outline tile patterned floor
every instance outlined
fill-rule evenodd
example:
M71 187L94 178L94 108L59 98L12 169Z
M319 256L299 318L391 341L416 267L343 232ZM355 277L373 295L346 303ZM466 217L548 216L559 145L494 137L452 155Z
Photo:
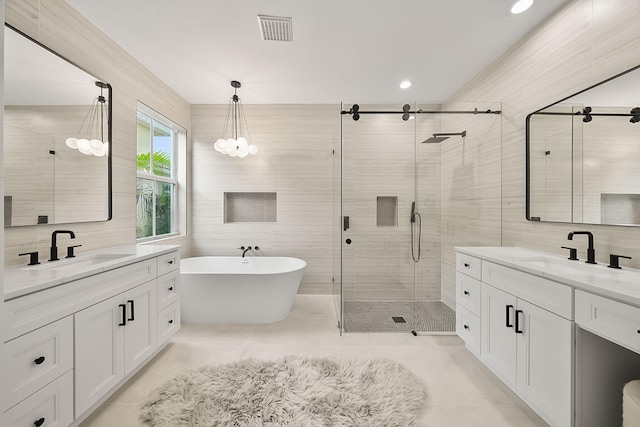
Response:
M445 304L439 301L420 301L416 302L410 301L344 301L344 323L346 332L410 332L414 330L418 332L428 332L433 333L438 332L455 334L455 312ZM392 317L402 317L407 323L396 323Z
M465 348L463 342L456 336L443 335L431 336L391 333L363 333L339 335L332 296L297 295L291 315L281 322L267 325L206 325L186 324L165 349L89 417L81 426L104 427L121 426L125 427L146 426L138 417L139 406L149 391L181 371L209 363L218 364L249 357L276 358L291 354L318 356L333 354L388 358L403 364L425 381L428 397L419 426L432 427L540 427L548 425L505 386Z

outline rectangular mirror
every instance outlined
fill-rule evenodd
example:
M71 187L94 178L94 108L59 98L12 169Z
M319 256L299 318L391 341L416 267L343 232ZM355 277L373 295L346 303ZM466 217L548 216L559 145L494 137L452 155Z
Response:
M5 80L4 131L4 166L5 178L4 201L5 227L111 220L111 86L84 71L47 48L5 24L4 68Z
M528 220L585 224L640 225L640 123L640 65L569 97L528 115L526 121L526 216Z

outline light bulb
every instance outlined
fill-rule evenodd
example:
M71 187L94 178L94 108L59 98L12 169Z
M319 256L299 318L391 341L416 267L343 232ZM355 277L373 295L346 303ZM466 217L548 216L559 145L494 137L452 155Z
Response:
M518 0L512 5L511 10L510 10L512 14L518 14L523 12L530 8L533 3L534 0Z
M101 147L97 149L92 150L92 153L93 155L98 157L102 157L106 155L106 146L105 144L101 144Z
M248 147L246 146L240 146L237 152L239 157L243 157L242 158L246 157L249 153Z
M225 146L226 142L226 140L222 138L219 138L214 144L214 149L219 152L222 152Z
M252 144L250 146L249 144L248 150L249 154L256 155L258 151L258 147L256 145Z
M235 156L237 152L237 148L235 144L233 145L230 146L232 147L227 147L227 154Z
M235 139L231 138L230 138L226 140L225 146L227 150L228 151L232 149L234 149L235 150L237 146L237 142Z
M66 139L65 143L69 148L76 149L78 148L77 144L79 139L71 137Z
M105 155L108 156L109 154L109 142L107 141L105 141L103 145L104 145Z
M412 82L407 80L400 83L400 88L405 89L409 88L412 84Z
M103 145L102 141L101 141L97 139L91 139L89 142L90 146L94 151L101 150Z
M247 138L241 137L240 136L237 140L237 144L239 148L246 147L249 145L246 139Z
M235 151L229 151L227 154L231 157L236 157L237 155L237 151L233 150Z

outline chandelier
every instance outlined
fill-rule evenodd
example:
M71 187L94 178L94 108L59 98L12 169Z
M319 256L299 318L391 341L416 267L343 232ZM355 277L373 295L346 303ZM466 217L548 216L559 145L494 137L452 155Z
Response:
M105 104L107 101L103 94L103 90L109 87L107 83L99 82L94 83L100 88L100 95L95 98L87 113L81 125L76 137L66 138L65 143L69 148L76 149L83 154L91 156L91 155L100 157L108 155L108 136L105 138L105 124L109 124L108 111L105 111Z
M230 83L234 90L234 94L230 99L222 135L214 144L215 150L223 154L229 155L231 157L238 157L243 158L250 154L254 156L258 151L257 145L251 144L243 108L240 99L237 95L237 89L241 87L241 83L234 80ZM239 132L243 135L243 128L247 138L239 136Z

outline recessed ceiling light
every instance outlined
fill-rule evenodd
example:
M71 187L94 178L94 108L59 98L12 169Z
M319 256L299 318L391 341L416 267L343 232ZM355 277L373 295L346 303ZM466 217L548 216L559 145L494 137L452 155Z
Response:
M400 88L404 89L409 88L412 84L412 82L410 81L404 81L400 83Z
M516 1L515 1L510 10L512 14L518 14L523 12L530 8L534 1L535 0L518 0Z

